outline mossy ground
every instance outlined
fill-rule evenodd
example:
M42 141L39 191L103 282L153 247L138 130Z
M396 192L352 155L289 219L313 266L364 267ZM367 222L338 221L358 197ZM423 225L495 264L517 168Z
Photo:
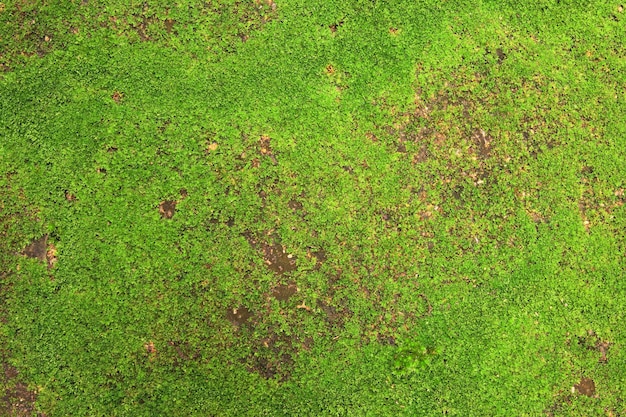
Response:
M626 17L619 1L458 2L454 1L256 1L163 2L17 1L0 3L0 189L3 398L0 411L10 415L80 416L439 415L618 416L626 413L625 299L626 230Z

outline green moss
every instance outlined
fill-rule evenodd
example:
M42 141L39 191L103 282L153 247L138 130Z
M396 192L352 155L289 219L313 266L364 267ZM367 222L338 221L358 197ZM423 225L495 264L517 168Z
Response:
M2 366L20 371L2 382L9 403L1 412L16 414L18 401L46 415L236 415L618 415L624 400L624 296L625 160L623 11L615 4L541 1L533 6L511 2L409 2L221 1L196 4L57 2L12 2L0 6L0 65L0 258ZM24 248L46 234L47 261L25 257ZM583 377L595 381L595 393L588 397L575 388Z

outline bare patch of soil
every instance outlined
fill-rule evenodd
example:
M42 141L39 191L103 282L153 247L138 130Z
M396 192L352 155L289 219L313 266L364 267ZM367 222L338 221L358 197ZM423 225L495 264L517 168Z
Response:
M157 352L157 350L155 346L153 341L149 341L148 343L144 344L144 348L146 349L146 353L151 355L152 354L156 354Z
M208 154L217 150L219 146L218 143L214 142L208 142L206 148L205 153Z
M298 289L295 283L291 282L287 284L279 284L273 288L272 292L272 296L276 299L280 301L286 301L292 296L298 292Z
M165 29L168 34L171 34L177 22L176 21L176 20L171 19L167 18L169 19L165 19L164 23Z
M265 379L277 378L281 382L285 382L290 378L295 362L294 357L297 353L297 343L293 343L296 339L284 334L271 333L270 335L255 343L252 354L247 359L248 367L248 371L257 373Z
M596 344L595 349L600 352L600 357L599 362L602 363L606 363L608 360L607 354L609 350L610 344L609 342L603 341L598 341Z
M594 381L590 378L582 377L580 382L573 387L576 392L583 395L590 397L594 397L596 390Z
M246 323L253 315L253 314L247 307L241 306L242 307L230 308L226 311L226 317L232 324L236 326L240 326Z
M289 208L290 208L295 211L299 211L303 209L303 204L297 200L293 199L291 200L290 200L288 204Z
M317 303L318 308L325 314L327 322L331 327L335 327L340 328L344 327L346 321L352 316L352 312L348 308L331 305L331 303L320 299Z
M413 156L413 163L415 164L424 162L428 159L429 155L428 149L427 145L423 144L420 148L418 152Z
M65 193L65 197L68 202L72 202L76 201L76 196L70 192L66 190Z
M324 262L326 261L327 257L327 256L326 252L322 249L313 250L309 248L307 252L307 258L316 260L316 263L314 268L315 270L319 270Z
M289 253L284 246L278 243L279 239L277 236L271 235L267 235L268 242L260 241L250 233L246 233L246 237L249 243L256 249L260 249L263 255L264 262L268 268L279 275L282 275L296 270L297 268L296 259L294 255Z
M118 104L122 101L123 97L123 94L120 92L116 90L112 95L111 97L114 102Z
M263 155L272 155L273 151L271 147L271 139L269 136L265 135L261 135L260 138L259 143L260 153Z
M147 357L149 361L153 361L157 358L158 352L156 346L153 341L150 341L144 344L145 354Z
M478 149L478 153L481 159L487 159L490 155L490 151L492 139L490 135L486 133L483 129L474 129L472 134L472 138L475 144Z
M271 158L273 164L276 165L277 161L274 151L271 146L271 137L267 135L261 135L259 141L259 151L261 155Z
M31 258L37 259L41 261L46 261L47 249L47 244L48 236L47 234L35 240L24 249L23 254L24 255Z
M328 26L332 34L335 34L342 25L343 27L344 21L343 20L339 21Z
M293 255L287 253L284 246L276 243L272 244L263 243L262 246L263 256L265 263L269 269L280 275L296 270L297 268Z
M9 364L3 363L4 377L4 394L2 404L0 404L0 412L7 413L2 415L21 417L30 417L34 415L34 405L37 397L37 393L28 389L27 385L18 380L18 371ZM44 416L40 414L38 416Z
M504 52L502 48L497 48L496 51L496 55L498 59L498 63L501 64L505 60L507 55Z
M56 246L52 243L50 243L47 250L46 255L46 259L49 270L50 269L54 268L58 260L57 255L57 251Z
M320 264L326 261L327 259L327 252L320 248L320 249L311 252L312 256L314 256Z
M159 212L162 218L166 219L170 219L174 216L176 209L177 202L173 200L167 200L162 202L161 202L159 206Z

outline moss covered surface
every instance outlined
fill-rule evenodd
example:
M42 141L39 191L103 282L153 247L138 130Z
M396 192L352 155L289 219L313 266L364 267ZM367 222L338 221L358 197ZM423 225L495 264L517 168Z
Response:
M493 1L309 1L110 2L36 0L0 3L0 249L1 343L4 395L0 410L10 415L80 416L442 415L617 416L625 412L626 210L626 26L623 6L616 2L539 1L534 3Z

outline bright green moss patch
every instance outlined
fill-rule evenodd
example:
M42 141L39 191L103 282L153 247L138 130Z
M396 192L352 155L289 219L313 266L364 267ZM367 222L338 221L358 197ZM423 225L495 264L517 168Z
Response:
M622 5L602 2L586 5L548 1L527 5L510 2L347 2L260 1L163 4L155 3L7 2L0 5L0 65L0 235L1 357L4 371L2 413L10 415L230 416L351 415L490 415L617 416L624 411L624 353L626 186L624 11Z

